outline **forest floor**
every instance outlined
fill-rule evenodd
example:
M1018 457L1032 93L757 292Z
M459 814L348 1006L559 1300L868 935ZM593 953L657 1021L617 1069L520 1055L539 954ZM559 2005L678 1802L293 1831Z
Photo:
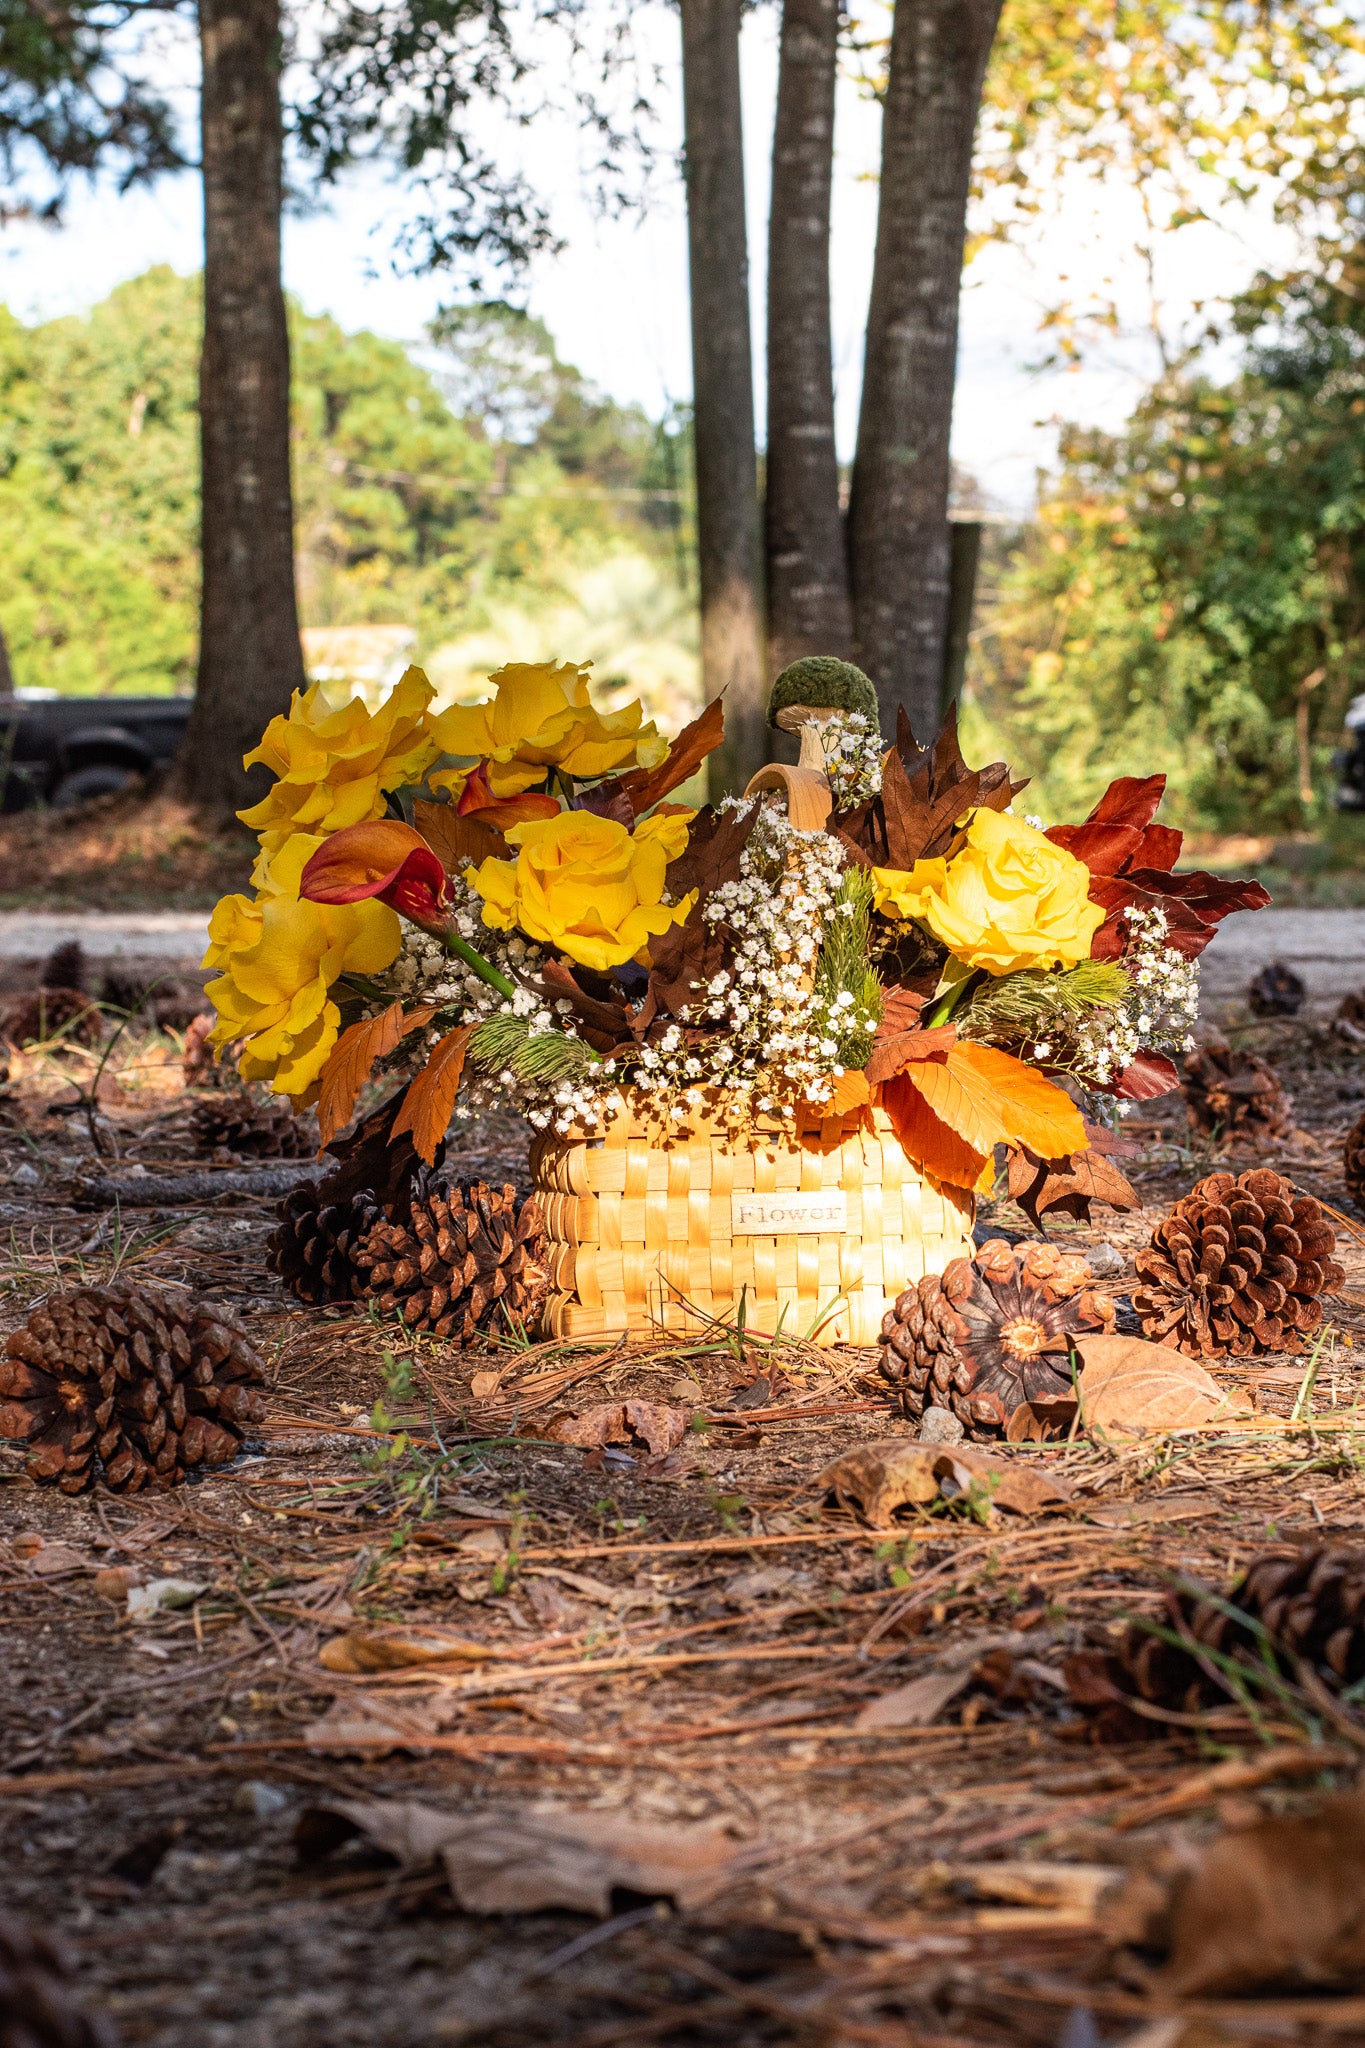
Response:
M16 1446L0 1450L0 1900L70 1936L82 1995L132 2048L361 2048L803 2044L1204 2048L1223 2042L1365 2040L1363 1997L1180 1995L1163 1969L1119 1942L1104 1903L1124 1879L1239 1829L1247 1838L1352 1781L1365 1730L1346 1709L1178 1717L1116 1744L1070 1698L1062 1661L1156 1610L1175 1576L1222 1586L1265 1544L1334 1535L1364 1542L1365 1232L1342 1192L1339 1143L1365 1097L1360 1053L1328 1025L1250 1027L1293 1091L1298 1131L1269 1163L1350 1216L1338 1244L1347 1275L1313 1376L1300 1355L1214 1368L1260 1409L1259 1427L1179 1433L1116 1450L1087 1440L1003 1449L1001 1459L1059 1481L1060 1504L1023 1516L963 1496L873 1529L830 1499L820 1474L849 1448L910 1435L866 1352L765 1346L722 1329L709 1342L456 1351L351 1309L302 1309L265 1266L270 1204L238 1199L110 1212L76 1205L96 1149L155 1178L189 1162L188 1098L172 1040L123 1041L87 1116L91 1054L21 1054L0 1103L1 1337L55 1284L138 1276L192 1288L241 1312L269 1364L269 1417L235 1465L168 1494L66 1498L27 1481ZM1055 1233L1132 1252L1167 1204L1221 1160L1189 1146L1175 1099L1135 1120L1142 1211ZM668 1456L575 1448L549 1436L557 1413L627 1396L689 1411L693 1426ZM512 1120L471 1135L481 1173L525 1170ZM168 1578L183 1582L171 1607L127 1597ZM1026 1234L1019 1212L998 1202L984 1220Z
M76 907L119 911L209 910L223 893L246 889L257 849L255 838L244 830L209 826L188 807L167 797L137 791L103 798L69 811L30 810L0 817L0 910L18 908L58 910Z

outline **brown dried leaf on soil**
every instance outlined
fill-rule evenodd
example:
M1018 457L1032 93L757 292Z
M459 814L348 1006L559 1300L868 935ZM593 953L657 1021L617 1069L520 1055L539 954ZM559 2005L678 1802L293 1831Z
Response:
M709 1823L647 1823L618 1814L541 1804L455 1814L412 1800L335 1801L304 1812L297 1839L302 1856L314 1861L357 1832L407 1866L442 1861L455 1903L464 1911L491 1914L564 1909L608 1916L616 1890L672 1900L681 1911L703 1905L723 1889L742 1851L725 1830Z
M928 1504L938 1499L972 1494L983 1506L1029 1516L1067 1503L1075 1490L1069 1483L1023 1463L962 1446L935 1446L912 1440L891 1439L859 1447L836 1460L821 1473L819 1484L843 1506L853 1507L871 1527L892 1527L897 1508Z
M1157 1982L1162 1992L1184 1997L1359 1989L1365 1982L1365 1793L1359 1789L1327 1800L1311 1815L1270 1815L1247 1827L1227 1831L1201 1851L1187 1846L1161 1852L1128 1880L1107 1917L1107 1931L1116 1943L1166 1956Z
M1078 1384L1086 1429L1105 1435L1142 1436L1239 1420L1253 1413L1249 1402L1235 1389L1222 1388L1198 1363L1167 1347L1126 1335L1079 1336L1075 1342L1085 1364Z
M1096 1140L1094 1127L1087 1124L1088 1149L1059 1159L1044 1159L1024 1145L1010 1148L1008 1155L1009 1194L1040 1229L1042 1215L1050 1212L1067 1213L1087 1224L1091 1220L1091 1202L1102 1201L1117 1210L1135 1210L1142 1204L1127 1179Z
M353 1674L428 1665L485 1662L507 1654L485 1645L443 1630L415 1630L402 1624L392 1627L358 1627L330 1640L320 1651L320 1661L325 1668L338 1673Z
M645 1451L653 1458L667 1456L685 1437L691 1420L689 1411L638 1399L599 1403L588 1408L560 1415L547 1427L549 1439L591 1450L614 1444Z

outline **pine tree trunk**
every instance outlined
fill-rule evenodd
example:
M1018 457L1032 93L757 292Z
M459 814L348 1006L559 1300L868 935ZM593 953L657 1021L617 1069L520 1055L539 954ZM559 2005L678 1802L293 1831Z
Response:
M904 701L918 737L931 737L939 722L948 626L951 551L948 525L949 451L961 276L972 151L984 74L1002 0L897 0L884 124L878 225L850 523L856 658L875 681L887 731L893 730L894 707Z
M0 697L12 696L15 686L3 629L0 629Z
M708 701L725 692L725 741L710 760L712 795L741 788L766 755L764 646L760 588L760 548L739 70L740 0L681 0L686 180L688 211L703 686Z
M281 267L282 148L279 0L199 0L202 65L202 149L205 223L204 328L200 383L202 486L201 634L196 699L175 779L186 796L213 809L238 807L259 798L269 784L261 768L246 776L240 757L256 745L267 722L304 683L295 594L290 449L290 363Z
M847 560L838 493L830 318L830 222L839 0L783 0L768 256L768 423L766 481L766 564L770 659L775 671L803 655L830 654L848 659L853 641Z

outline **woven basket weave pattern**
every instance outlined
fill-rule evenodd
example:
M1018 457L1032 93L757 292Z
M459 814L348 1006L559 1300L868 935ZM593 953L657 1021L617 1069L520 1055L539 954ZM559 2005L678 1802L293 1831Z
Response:
M885 1310L909 1282L971 1253L972 1198L922 1181L880 1110L818 1122L789 1133L698 1129L672 1137L628 1115L618 1116L600 1139L541 1137L533 1145L530 1168L545 1214L552 1291L543 1322L547 1336L589 1336L699 1330L707 1317L733 1317L744 1294L746 1322L756 1330L806 1334L819 1316L833 1309L814 1339L819 1344L875 1344ZM847 1227L767 1235L735 1235L734 1196L797 1193L843 1195Z

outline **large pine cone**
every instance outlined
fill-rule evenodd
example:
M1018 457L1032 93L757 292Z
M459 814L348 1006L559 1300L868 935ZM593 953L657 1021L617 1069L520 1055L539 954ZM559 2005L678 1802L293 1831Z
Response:
M1149 1247L1135 1255L1139 1284L1132 1292L1133 1306L1148 1338L1198 1358L1301 1350L1303 1336L1322 1324L1321 1293L1341 1285L1345 1271L1334 1259L1335 1236L1317 1200L1296 1194L1290 1182L1268 1169L1252 1169L1239 1177L1220 1172L1204 1179L1157 1225Z
M355 1256L367 1279L367 1288L386 1312L397 1312L410 1329L424 1329L467 1345L483 1336L531 1329L537 1319L549 1285L543 1258L543 1220L534 1196L519 1203L513 1185L494 1190L481 1182L463 1183L424 1170L413 1183L410 1214L375 1224Z
M384 1212L372 1190L367 1188L334 1202L325 1199L325 1185L308 1181L291 1190L276 1208L280 1223L268 1240L267 1263L297 1299L313 1305L349 1302L365 1292L367 1280L354 1263L357 1250L375 1224L383 1220Z
M1361 1115L1347 1135L1343 1150L1343 1170L1346 1189L1351 1198L1359 1205L1365 1205L1365 1114Z
M0 1363L0 1436L26 1444L29 1476L73 1494L86 1490L101 1469L106 1486L121 1493L177 1485L192 1466L226 1464L238 1453L246 1425L264 1419L264 1367L241 1324L229 1312L168 1289L118 1284L74 1289L51 1295L7 1341Z
M1002 1240L989 1240L972 1260L957 1258L938 1276L927 1276L901 1294L882 1322L880 1370L899 1389L904 1413L917 1420L930 1405L952 1409L972 1435L983 1436L1002 1430L1022 1403L1071 1395L1073 1382L1068 1357L1068 1336L1113 1329L1116 1313L1110 1297L1096 1289L1088 1262L1049 1243L1014 1247Z
M0 1035L19 1047L57 1039L86 1044L97 1044L103 1036L103 1020L91 997L82 990L53 986L45 986L12 1000L0 1016Z
M115 2048L115 2037L106 2022L84 2011L73 1993L69 1960L52 1933L7 1912L0 1912L0 2048Z
M1225 1043L1211 1042L1186 1056L1183 1088L1191 1130L1201 1136L1215 1136L1225 1141L1260 1144L1283 1137L1292 1129L1292 1103L1273 1068L1254 1054L1234 1049Z
M279 1097L240 1090L230 1094L210 1095L195 1103L190 1120L191 1138L200 1155L292 1159L309 1157L317 1151L319 1141L316 1120L310 1115L296 1117L288 1104Z
M1224 1599L1190 1588L1168 1591L1158 1623L1159 1632L1134 1622L1105 1668L1108 1681L1117 1691L1172 1711L1190 1713L1239 1697L1237 1673L1222 1677L1227 1662L1265 1673L1265 1635L1280 1654L1305 1661L1334 1689L1352 1686L1365 1676L1365 1549L1335 1544L1271 1549L1258 1555ZM1241 1688L1258 1694L1254 1679Z

